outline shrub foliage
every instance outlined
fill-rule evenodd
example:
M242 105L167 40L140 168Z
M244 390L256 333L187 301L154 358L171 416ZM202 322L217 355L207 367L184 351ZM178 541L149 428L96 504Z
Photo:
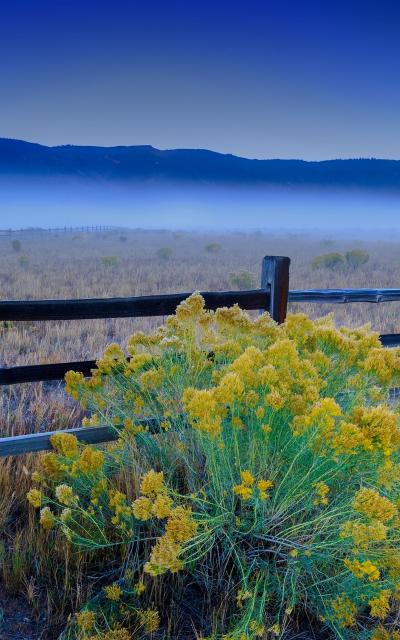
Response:
M118 430L118 441L107 447L82 446L72 435L56 434L52 439L54 450L41 458L28 499L37 509L47 536L64 536L71 548L85 548L100 559L95 595L72 619L65 637L125 640L154 633L159 626L173 637L182 637L182 621L189 616L200 637L240 640L289 636L303 616L337 638L392 638L397 633L390 626L390 613L399 598L400 574L399 538L400 434L397 413L387 403L389 387L400 384L400 351L383 349L370 329L336 329L330 316L314 321L302 314L292 315L279 327L265 314L252 319L236 306L207 313L200 294L193 294L152 336L137 332L128 339L129 360L117 344L108 346L90 380L75 372L67 373L67 391L91 413L86 424L109 424ZM113 553L117 561L104 563L106 552Z
M312 261L312 268L315 269L323 268L334 269L343 265L344 263L344 258L340 253L336 252L331 252L329 253L323 254L315 257Z

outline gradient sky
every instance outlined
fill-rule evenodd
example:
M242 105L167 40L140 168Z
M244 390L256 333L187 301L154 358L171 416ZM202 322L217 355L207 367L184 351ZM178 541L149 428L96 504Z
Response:
M249 157L323 159L341 157L371 157L400 158L400 2L396 0L251 0L226 2L203 0L95 0L2 0L0 24L0 136L18 138L48 144L81 144L108 145L151 144L159 148L202 147Z

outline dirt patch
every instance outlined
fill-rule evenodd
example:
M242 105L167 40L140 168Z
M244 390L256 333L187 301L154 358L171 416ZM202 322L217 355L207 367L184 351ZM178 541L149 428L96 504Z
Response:
M0 585L0 640L40 640L44 639L45 616L38 615L32 611L32 607L25 597L17 595L13 596L6 594L3 588Z

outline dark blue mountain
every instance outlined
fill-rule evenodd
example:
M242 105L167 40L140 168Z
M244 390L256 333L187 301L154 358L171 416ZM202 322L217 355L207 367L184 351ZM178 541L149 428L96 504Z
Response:
M160 150L150 146L122 146L110 147L76 146L71 145L50 147L18 140L0 138L0 176L68 176L94 180L118 181L122 180L149 181L153 180L194 182L198 184L205 183L225 183L243 185L261 184L377 188L400 189L400 161L379 159L357 159L311 162L300 160L255 160L199 149Z

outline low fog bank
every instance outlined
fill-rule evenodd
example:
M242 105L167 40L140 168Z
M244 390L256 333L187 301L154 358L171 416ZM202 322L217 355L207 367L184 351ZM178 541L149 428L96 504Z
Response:
M305 231L328 231L340 234L354 230L369 235L377 233L389 236L400 234L400 196L382 191L318 189L283 187L238 188L206 185L200 186L153 183L124 186L106 183L65 180L41 180L12 179L1 177L0 182L0 228L43 227L93 225L115 225L128 227L153 229L224 230Z

